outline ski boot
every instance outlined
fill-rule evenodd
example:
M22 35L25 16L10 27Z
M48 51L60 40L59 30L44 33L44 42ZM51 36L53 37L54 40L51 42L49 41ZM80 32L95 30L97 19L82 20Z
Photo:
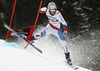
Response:
M34 36L32 36L30 43L34 43L34 40L36 40Z
M68 64L71 65L72 65L71 59L70 58L70 54L69 53L65 53L65 56Z

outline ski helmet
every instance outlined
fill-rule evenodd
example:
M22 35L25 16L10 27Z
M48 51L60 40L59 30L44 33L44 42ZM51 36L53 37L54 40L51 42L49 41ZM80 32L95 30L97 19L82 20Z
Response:
M54 2L50 2L48 5L48 10L56 10L57 8L55 3Z

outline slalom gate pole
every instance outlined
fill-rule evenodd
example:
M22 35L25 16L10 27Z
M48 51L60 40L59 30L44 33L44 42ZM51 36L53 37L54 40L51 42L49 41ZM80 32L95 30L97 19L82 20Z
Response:
M17 1L18 0L15 0L12 13L9 26L10 28L12 23L13 18L16 5ZM9 30L7 31L6 42L8 41L8 34Z
M32 38L33 33L36 26L39 15L42 4L42 0L40 3L39 9L37 15L34 26L33 25L33 30L31 34L31 38ZM29 44L31 40L31 39L30 39L26 46L23 48L26 48Z

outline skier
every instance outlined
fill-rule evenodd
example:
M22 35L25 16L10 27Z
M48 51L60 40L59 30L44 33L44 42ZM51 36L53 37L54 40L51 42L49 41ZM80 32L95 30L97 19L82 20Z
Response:
M32 38L32 40L36 40L46 36L47 34L51 34L56 36L59 40L61 44L64 49L65 56L67 61L67 63L71 65L72 63L71 64L70 54L67 49L67 47L68 47L64 36L61 35L63 34L67 34L67 24L61 14L57 9L57 7L55 3L53 2L51 2L49 3L47 8L45 7L41 8L40 11L41 14L45 13L47 15L49 22L49 23L44 29L41 33L33 35ZM61 25L62 27L63 25L63 31L62 29Z
M63 35L63 34L67 34L67 24L61 14L57 9L57 7L55 3L54 2L50 2L48 5L48 8L45 7L41 8L40 12L41 14L45 13L47 15L49 22L49 23L44 29L41 33L37 34L33 34L32 38L31 39L31 43L35 41L33 40L36 40L46 36L47 34L51 34L56 36L59 40L61 44L64 49L65 57L67 61L67 63L71 65L72 63L71 64L70 54L67 49L67 47L68 47L64 36ZM28 33L33 33L31 32L32 28L31 26L30 26L26 28L21 30L22 29L19 30L15 30L21 35L22 35L23 38L27 38L27 40L30 35L28 34L22 34L28 32ZM15 35L16 37L16 34L9 32L9 36L12 36L10 35L14 36ZM29 31L30 28L30 32Z

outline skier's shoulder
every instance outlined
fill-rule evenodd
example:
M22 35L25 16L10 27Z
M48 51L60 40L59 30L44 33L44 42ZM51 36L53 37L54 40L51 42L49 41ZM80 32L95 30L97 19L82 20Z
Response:
M56 10L56 14L59 15L61 14L60 11Z

